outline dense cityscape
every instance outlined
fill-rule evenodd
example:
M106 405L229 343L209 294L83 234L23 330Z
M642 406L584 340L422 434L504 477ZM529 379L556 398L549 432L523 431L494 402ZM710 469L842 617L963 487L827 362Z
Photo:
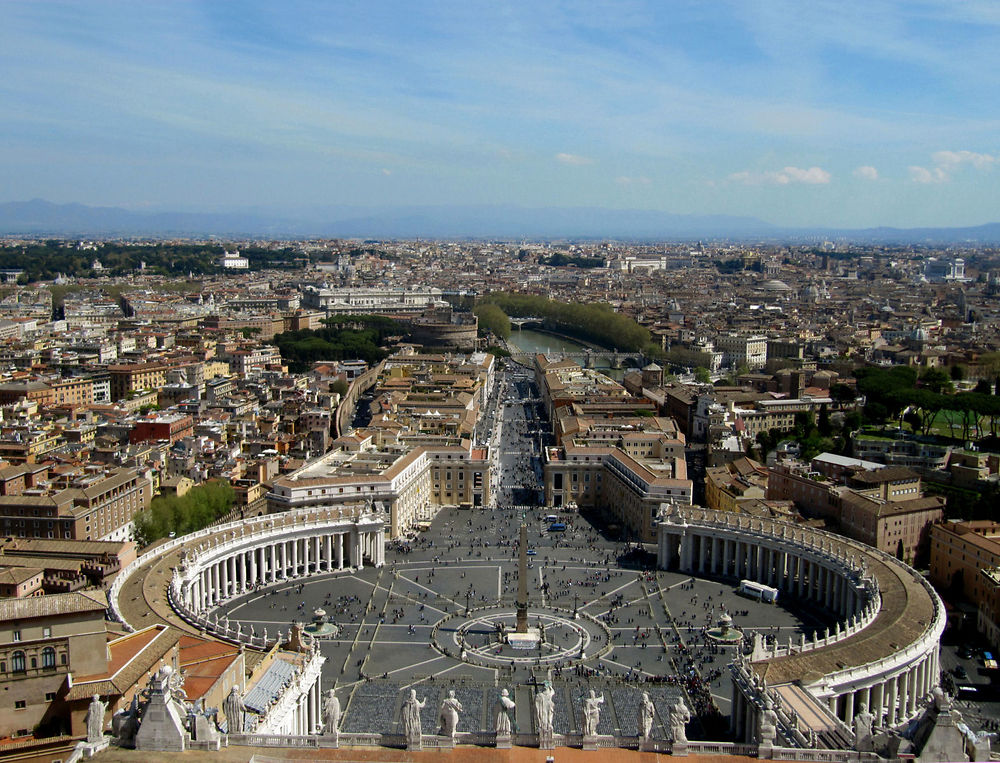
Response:
M217 749L220 743L270 746L278 736L312 746L607 745L666 751L725 749L862 750L888 757L927 747L962 752L961 723L978 755L1000 716L991 651L1000 647L1000 526L993 520L999 471L1000 254L988 248L861 247L826 241L810 247L716 243L346 241L209 243L7 239L3 248L0 508L4 621L0 674L13 702L2 714L11 749L49 757L74 748ZM531 707L547 695L555 713L548 725ZM188 272L167 272L182 247ZM493 718L500 687L511 704ZM38 279L55 264L72 271Z
M808 763L932 763L1000 760L1000 117L1000 6L989 0L463 2L267 0L3 0L0 15L0 761L27 763L291 763L308 759L341 763L656 763L669 756L713 763L759 759Z

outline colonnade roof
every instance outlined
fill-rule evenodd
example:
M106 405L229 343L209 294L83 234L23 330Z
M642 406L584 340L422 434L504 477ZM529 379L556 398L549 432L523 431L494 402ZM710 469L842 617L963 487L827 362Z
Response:
M907 568L886 561L873 553L866 556L868 572L876 578L881 594L882 605L878 614L869 626L833 645L800 653L761 660L753 664L754 671L771 686L798 681L806 685L821 681L824 676L854 667L860 667L891 656L914 643L931 624L934 617L934 602L929 592Z

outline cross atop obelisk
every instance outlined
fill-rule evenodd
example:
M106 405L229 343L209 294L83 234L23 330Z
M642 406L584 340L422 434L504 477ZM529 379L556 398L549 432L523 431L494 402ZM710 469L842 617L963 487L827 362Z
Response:
M528 626L527 608L528 604L527 585L527 527L523 517L519 533L519 555L516 624L515 633L528 633Z

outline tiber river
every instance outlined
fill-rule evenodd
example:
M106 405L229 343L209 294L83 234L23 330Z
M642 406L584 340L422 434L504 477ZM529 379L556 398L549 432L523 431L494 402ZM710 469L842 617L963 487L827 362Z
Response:
M585 343L539 331L528 329L518 329L512 325L511 334L508 340L508 344L520 351L528 353L554 353L567 352L577 353L589 347L596 350L602 350L599 346ZM596 358L593 367L620 382L624 374L624 370L610 368L610 360L603 358Z

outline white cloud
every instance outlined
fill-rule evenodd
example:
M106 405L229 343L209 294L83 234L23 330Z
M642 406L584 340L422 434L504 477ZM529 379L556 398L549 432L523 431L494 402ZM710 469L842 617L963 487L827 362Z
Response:
M909 166L910 181L922 184L948 182L953 174L964 165L970 165L977 169L987 169L999 160L997 156L965 150L954 151L943 150L932 153L933 167Z
M385 176L389 176L392 174L391 170L390 170L386 168L382 168L381 173Z
M941 167L935 167L930 169L919 166L909 166L909 172L911 181L916 183L927 184L944 182L948 180L948 175Z
M853 175L858 178L873 181L878 180L879 176L877 169L872 166L858 166L853 172Z
M978 169L982 169L991 165L996 161L996 157L988 154L977 153L965 150L955 151L944 150L933 153L932 158L937 165L948 168L956 167L962 164L967 163L971 164Z
M815 185L829 183L831 179L831 174L825 170L816 166L805 169L792 166L787 166L779 171L768 171L761 173L753 173L746 171L733 173L727 177L727 181L751 185L771 184L778 185L786 185L794 183L799 183Z
M623 186L630 186L637 185L646 186L650 185L652 181L648 177L642 176L628 177L630 176L620 176L615 179L616 183Z
M584 156L567 153L557 153L554 158L560 162L566 164L577 166L592 164L593 160Z

